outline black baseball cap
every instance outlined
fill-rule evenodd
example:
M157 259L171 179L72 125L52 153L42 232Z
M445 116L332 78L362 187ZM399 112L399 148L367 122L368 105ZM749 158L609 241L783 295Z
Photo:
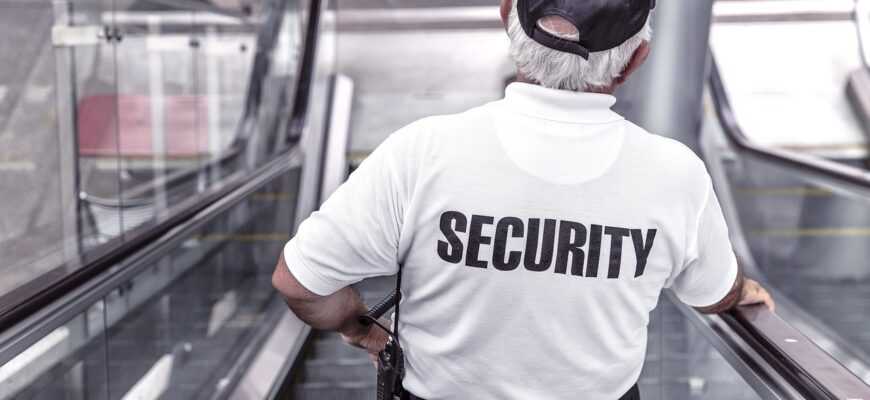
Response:
M544 46L560 51L575 54L587 59L590 52L604 51L617 47L638 33L645 25L651 11L655 6L655 0L516 0L519 19L523 29L529 37ZM548 16L560 16L575 26L580 34L578 41L558 37L547 32L538 26L537 21Z

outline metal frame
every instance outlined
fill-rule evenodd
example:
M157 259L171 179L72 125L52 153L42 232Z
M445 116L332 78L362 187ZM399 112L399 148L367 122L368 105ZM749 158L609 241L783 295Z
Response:
M348 173L348 164L347 155L350 138L350 123L354 89L354 83L348 76L339 75L334 78L332 92L329 117L329 125L323 161L323 176L320 189L320 197L323 201L346 180Z
M852 8L851 0L799 1L765 0L718 0L714 6L714 22L719 23L774 22L825 21L846 21L851 18Z
M856 28L859 47L864 67L866 68L870 68L870 37L867 36L870 30L870 3L866 0L855 0L855 5L853 15Z
M310 5L310 16L305 27L307 38L300 71L300 79L293 111L294 117L291 121L285 140L289 143L296 143L304 149L305 157L300 193L301 195L297 206L296 219L296 226L312 212L317 209L322 200L320 196L320 187L323 177L323 163L329 134L327 122L332 93L332 82L335 65L335 56L334 13L326 11L330 5L329 0L311 0ZM311 104L312 99L329 99L325 102Z
M61 47L54 50L56 67L55 71L57 92L56 98L57 104L58 127L57 131L59 148L70 151L60 151L61 181L60 193L73 194L78 193L80 185L79 178L78 136L76 132L76 124L75 113L72 109L76 99L74 54L72 47ZM80 218L80 208L77 196L61 196L62 233L64 259L72 259L82 253ZM53 3L54 25L64 27L71 26L71 9L72 5L70 1L57 1Z

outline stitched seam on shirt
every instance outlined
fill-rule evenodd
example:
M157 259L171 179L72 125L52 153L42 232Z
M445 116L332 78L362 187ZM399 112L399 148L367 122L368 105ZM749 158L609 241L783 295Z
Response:
M303 268L308 272L308 276L312 277L316 280L319 281L318 284L324 284L321 286L328 286L331 292L335 286L340 286L344 285L344 282L338 281L328 277L317 271L311 267L306 259L306 257L302 252L297 243L292 242L293 250L296 256L295 258L299 266ZM292 274L292 271L289 260L285 260Z
M580 120L560 119L541 116L542 115L533 114L515 110L512 109L512 111L525 116L533 118L552 122L556 122L572 124L581 125L604 125L611 124L622 121L626 121L624 117L614 117L613 119L604 121L586 121Z
M611 111L612 119L604 121L584 121L573 119L561 119L545 117L537 114L528 113L509 104L502 104L508 109L513 112L529 117L554 122L558 122L575 124L596 125L600 125L611 124L616 122L625 121L624 117Z
M705 180L705 196L700 208L699 209L695 218L695 231L689 235L687 234L684 246L685 251L682 264L681 265L681 273L686 269L688 262L688 257L689 243L691 238L695 238L697 241L700 230L700 224L702 216L710 200L712 190L712 181L708 174L704 173L707 180ZM700 256L700 243L699 241L698 246L699 258Z

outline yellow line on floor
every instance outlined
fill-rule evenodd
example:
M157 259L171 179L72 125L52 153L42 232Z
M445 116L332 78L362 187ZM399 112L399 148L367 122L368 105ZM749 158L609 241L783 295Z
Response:
M830 190L819 188L793 187L773 187L769 188L737 188L737 194L759 195L776 196L790 196L813 197L828 197L834 194Z
M360 163L371 154L373 150L365 150L361 151L353 151L348 153L348 159L349 163L354 164L358 164Z
M810 236L817 237L857 237L870 236L870 228L854 227L856 228L804 228L753 230L751 233L755 235L769 236L792 237Z
M290 235L285 233L263 233L259 234L210 234L197 237L201 240L208 241L229 241L252 242L281 241L287 241L290 239Z
M294 197L294 193L255 193L252 197L257 200L267 200L271 201L276 200L288 200Z
M0 161L0 171L10 171L27 172L34 171L36 168L35 163L30 161Z
M868 150L868 145L864 143L841 143L837 144L807 144L809 145L798 144L774 146L776 148L793 151L825 151L848 150Z

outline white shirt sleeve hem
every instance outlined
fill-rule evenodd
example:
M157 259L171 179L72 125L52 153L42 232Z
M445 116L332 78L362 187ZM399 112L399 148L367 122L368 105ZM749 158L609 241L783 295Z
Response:
M285 262L291 273L303 287L316 294L322 296L329 296L347 285L326 277L309 267L296 245L295 240L291 240L285 245L283 253Z
M714 305L723 300L733 287L737 277L738 269L736 259L732 259L727 276L727 279L723 279L719 286L703 295L697 296L681 296L677 294L679 299L684 303L692 307L706 307Z

